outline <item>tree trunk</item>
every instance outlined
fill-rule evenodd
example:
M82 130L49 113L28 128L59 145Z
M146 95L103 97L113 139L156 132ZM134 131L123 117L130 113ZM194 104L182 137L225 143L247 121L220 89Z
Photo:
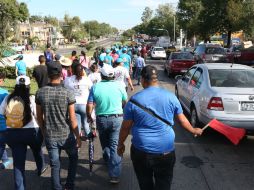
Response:
M232 31L230 30L228 31L227 42L227 48L230 48L231 42L231 35Z

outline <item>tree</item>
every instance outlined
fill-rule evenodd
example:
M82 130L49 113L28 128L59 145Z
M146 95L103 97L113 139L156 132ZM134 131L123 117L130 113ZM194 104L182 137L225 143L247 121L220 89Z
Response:
M24 22L25 21L26 21L29 16L29 12L25 3L19 3L15 0L1 0L0 5L0 42L5 42L9 33L11 32L11 30L15 25L18 21Z
M133 34L134 36L136 32L134 31L136 30L130 29L127 30L123 32L123 36L127 38L132 38L133 36Z
M59 26L59 22L57 18L52 16L45 16L44 19L43 19L46 24L50 24L54 26Z
M44 20L45 19L41 16L36 15L32 15L32 17L31 15L29 19L30 23L43 22Z
M153 9L152 11L149 7L145 7L144 11L143 11L141 19L144 24L145 22L145 24L149 22L152 18L153 14Z
M69 15L65 14L64 18L64 22L62 26L62 30L64 37L68 39L68 41L72 41L74 39L73 36L73 32L77 31L82 30L81 25L81 21L79 17L78 16L70 17Z

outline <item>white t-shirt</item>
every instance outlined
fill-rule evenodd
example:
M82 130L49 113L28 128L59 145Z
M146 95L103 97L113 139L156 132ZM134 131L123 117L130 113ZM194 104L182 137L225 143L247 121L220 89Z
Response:
M39 125L37 124L36 115L36 111L35 96L30 96L30 103L32 118L32 120L23 127L21 128L39 128ZM1 115L5 115L5 111L7 106L7 101L8 97L7 95L1 104L0 107L0 113ZM8 126L7 126L7 128L12 128Z
M128 86L127 78L131 77L130 76L128 71L125 67L121 66L117 66L115 69L114 67L115 81L119 81L124 87Z
M101 81L101 74L97 72L93 73L90 73L88 76L89 79L91 80L93 84L97 84L96 83Z
M74 74L73 76L66 78L64 82L64 86L68 89L72 91L73 91L74 95L75 93L76 104L87 104L87 100L90 92L90 90L93 84L92 84L91 80L87 77L82 77L82 79L78 81L77 79L76 81L76 77Z

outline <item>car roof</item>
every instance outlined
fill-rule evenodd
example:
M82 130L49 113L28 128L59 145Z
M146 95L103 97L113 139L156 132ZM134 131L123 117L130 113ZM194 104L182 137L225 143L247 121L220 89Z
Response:
M239 64L225 63L205 63L203 64L198 64L199 67L206 68L209 70L213 70L218 69L218 70L223 69L248 69L248 70L250 69L254 70L254 68L244 65Z
M156 48L162 48L165 49L163 47L155 46L153 47Z

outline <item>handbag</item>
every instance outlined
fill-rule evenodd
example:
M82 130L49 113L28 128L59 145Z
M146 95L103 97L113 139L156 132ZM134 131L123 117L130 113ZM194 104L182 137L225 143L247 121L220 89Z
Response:
M164 123L170 126L172 126L172 124L170 122L156 114L154 111L148 108L147 108L144 106L137 102L132 99L130 99L131 104L132 103L146 112L158 119Z

